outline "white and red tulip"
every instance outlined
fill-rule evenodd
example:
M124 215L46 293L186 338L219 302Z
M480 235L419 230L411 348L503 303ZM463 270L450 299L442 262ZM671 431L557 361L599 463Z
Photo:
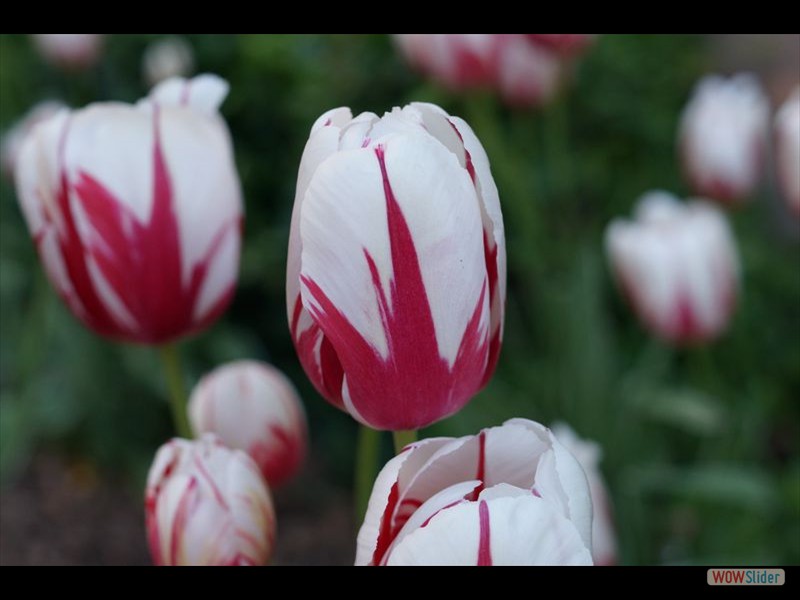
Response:
M220 316L232 298L237 277L243 206L228 128L216 110L228 92L227 82L208 74L189 81L173 79L163 82L138 104L98 103L72 112L64 110L32 130L24 142L17 162L15 177L22 210L51 282L74 314L93 331L112 338L157 345L204 329Z
M777 173L782 190L788 206L795 215L800 217L800 87L797 87L792 94L783 104L776 115L774 124Z
M32 34L31 36L38 51L45 60L56 66L67 69L84 69L90 67L96 63L100 57L104 42L104 34Z
M683 168L696 194L727 204L736 204L745 201L759 182L763 168L769 113L769 104L757 80L750 74L740 74L728 79L717 76L704 77L697 85L690 101L683 112L679 132L679 143Z
M600 566L610 566L617 564L617 544L611 503L605 482L599 467L599 463L602 458L602 449L594 442L579 438L569 426L563 423L558 423L552 427L552 431L558 440L578 461L586 474L591 494L593 509L592 538L592 554L594 564Z
M376 480L365 519L358 536L356 565L591 565L592 507L587 479L577 461L543 425L524 419L512 419L501 426L484 429L477 435L458 438L431 438L410 444L384 467Z
M275 515L269 490L253 460L244 452L227 448L214 435L208 434L197 440L174 439L160 447L148 476L145 501L146 525L153 563L162 566L255 566L266 564L271 556L275 533Z
M287 270L287 305L291 334L303 366L320 394L361 422L377 429L403 430L423 427L456 412L487 383L495 367L502 339L506 278L505 239L498 195L483 148L467 123L432 104L413 104L380 117L368 112L354 118L346 107L324 113L314 125L300 165L290 237Z
M67 108L64 103L54 100L47 100L38 103L29 110L22 118L3 134L0 144L0 169L6 178L13 180L16 164L25 138L36 125L45 121L63 109Z
M258 361L242 360L223 365L203 377L194 389L189 400L188 412L193 431L197 435L208 432L216 434L229 447L244 450L253 458L267 481L273 488L285 482L297 472L305 457L307 444L307 430L304 410L294 387L282 373L270 365Z
M146 49L142 61L143 76L148 85L153 86L164 80L174 77L187 77L194 70L194 56L191 45L183 38L177 37L169 37L152 42Z
M561 54L569 56L584 50L595 41L596 34L527 34L529 38L540 44L547 46Z
M642 321L656 336L673 343L688 343L709 341L724 332L735 306L738 289L739 262L734 240L724 214L711 203L700 201L682 203L669 193L656 191L643 196L636 209L634 222L617 218L606 229L606 250L618 283Z

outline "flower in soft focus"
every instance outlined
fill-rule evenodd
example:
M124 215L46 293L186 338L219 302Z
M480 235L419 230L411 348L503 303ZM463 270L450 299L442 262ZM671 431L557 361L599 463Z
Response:
M769 104L756 78L749 74L740 74L727 79L715 75L703 78L696 86L691 99L682 114L679 132L679 144L684 170L695 192L699 195L728 204L741 203L753 191L761 176L769 115Z
M161 566L256 566L266 564L271 555L275 536L275 515L269 490L253 460L244 452L227 448L211 433L192 441L175 438L160 448L148 475L145 500L146 529L153 562Z
M101 102L73 112L65 110L39 125L26 137L17 162L15 177L21 207L50 281L75 315L94 332L114 338L145 343L163 343L203 329L221 315L232 297L237 278L242 218L242 199L228 129L216 110L229 90L226 82L208 74L189 81L175 79L164 82L136 105Z
M38 103L25 114L22 118L3 134L0 144L0 166L3 176L9 179L13 179L14 170L23 143L28 133L38 124L46 120L67 106L61 102L54 100L47 100Z
M739 261L733 237L724 215L717 207L705 201L694 201L684 204L666 192L654 191L641 198L636 209L634 221L616 219L607 227L605 239L608 256L619 285L645 325L656 335L667 341L680 343L707 341L718 336L725 330L734 308L738 289Z
M525 419L511 419L501 426L484 429L477 435L458 438L431 438L410 444L383 468L375 483L364 522L358 535L356 565L591 565L592 508L588 483L581 466L545 426Z
M194 68L194 57L191 45L185 39L177 37L169 37L153 42L147 47L143 56L142 66L144 78L148 85L153 86L164 80L174 77L185 77L191 74Z
M361 422L377 429L417 429L454 413L487 383L495 368L502 337L506 279L505 239L498 195L483 148L467 123L432 104L413 104L380 117L368 112L354 118L346 107L327 112L315 122L300 165L290 236L287 270L287 305L291 334L304 369L320 393Z
M569 58L591 42L594 36L579 34L395 34L394 38L401 51L412 66L455 92L475 88L494 88L509 104L517 106L539 106L551 100L559 89L570 66Z
M84 69L90 67L96 63L100 56L104 41L104 34L31 34L34 43L43 58L56 66L68 69Z
M611 505L609 495L603 478L599 468L599 463L602 458L602 451L596 443L579 438L569 426L563 423L557 423L552 428L552 432L560 443L578 460L586 475L590 490L593 508L592 539L592 553L594 564L601 566L610 566L617 563L617 545Z
M265 478L273 488L285 482L299 469L305 456L307 441L307 430L304 410L294 387L282 373L270 365L258 361L242 360L223 365L203 377L191 394L188 410L193 431L197 435L208 432L217 434L227 446L246 451L256 462Z
M800 216L800 86L798 86L777 112L774 124L776 143L776 158L778 179L782 187L783 194L790 208L796 216Z

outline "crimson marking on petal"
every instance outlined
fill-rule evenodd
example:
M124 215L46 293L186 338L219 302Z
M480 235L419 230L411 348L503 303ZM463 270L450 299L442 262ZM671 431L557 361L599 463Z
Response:
M492 559L490 543L490 523L488 506L486 501L479 501L479 522L480 532L478 553L477 560L477 566L492 566Z
M248 451L258 465L264 477L272 487L278 487L292 476L304 458L305 454L305 447L301 440L294 436L285 428L277 424L272 424L268 426L265 438L269 443L260 441L252 445Z
M391 488L389 496L381 518L379 529L379 533L371 564L374 566L380 565L385 553L391 544L396 534L393 529L392 517L397 506L399 495L399 484L396 480Z
M198 483L196 478L192 477L181 496L173 518L170 541L170 560L169 564L174 566L178 564L178 554L182 539L182 535L185 530L190 514L194 506L196 499L196 491Z
M383 289L374 260L365 249L364 254L370 272L388 347L388 356L384 359L339 310L315 281L305 276L300 277L314 303L308 308L330 342L347 378L350 400L364 421L379 429L417 429L456 412L478 391L485 372L489 349L488 334L481 325L488 286L485 281L471 318L464 331L456 358L451 368L440 354L428 296L423 280L416 248L408 225L392 190L384 159L384 149L380 145L374 148L383 180L393 277L387 294Z
M435 512L426 519L420 526L420 528L426 527L431 521L435 517L441 512L447 509L451 508L464 502L464 498L450 503L442 507Z
M489 289L489 298L492 305L501 302L500 295L498 289L498 266L497 262L498 248L497 244L491 249L487 233L484 229L483 236L484 253ZM499 354L501 345L500 334L502 327L502 323L498 322L495 329L491 334L487 364L481 384L481 389L488 383L494 373L499 358Z
M199 473L204 479L208 485L215 499L219 505L227 511L229 507L228 503L218 486L216 482L208 472L199 456L195 455L194 460L195 465Z

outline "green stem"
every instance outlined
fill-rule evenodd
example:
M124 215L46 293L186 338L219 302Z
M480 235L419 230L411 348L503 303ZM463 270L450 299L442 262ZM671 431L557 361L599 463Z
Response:
M414 443L417 439L417 431L415 430L393 431L393 437L395 449L395 453L398 454L409 444Z
M359 524L363 521L377 470L378 455L380 436L380 432L362 424L359 429L357 449L355 481L356 511L357 523Z
M186 403L187 398L180 363L180 354L176 344L166 344L160 348L160 353L165 372L170 398L170 404L177 433L181 438L192 439L192 434L188 419Z

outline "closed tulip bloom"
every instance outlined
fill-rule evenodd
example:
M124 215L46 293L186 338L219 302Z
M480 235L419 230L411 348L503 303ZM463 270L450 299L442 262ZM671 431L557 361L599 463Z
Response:
M592 553L594 564L600 566L608 566L615 565L617 561L617 543L609 495L601 472L599 468L599 463L602 458L602 451L596 443L579 438L569 426L563 423L558 423L551 428L553 433L561 444L576 458L586 474L590 490L593 507L592 542Z
M358 535L356 565L591 565L592 506L586 476L577 461L543 425L524 419L511 419L501 426L484 429L477 435L454 438L431 438L410 444L383 468L375 483L364 522Z
M783 193L788 205L795 215L800 216L800 86L794 92L784 103L775 116L776 160L778 177Z
M294 386L282 373L270 365L258 361L242 360L223 365L202 378L191 394L188 410L193 431L197 435L208 432L215 433L229 447L244 450L253 458L271 487L275 487L287 481L300 468L306 452L307 438L305 414Z
M597 36L594 34L526 34L535 42L548 47L561 54L570 56L583 50L593 42Z
M174 77L187 77L194 69L194 57L191 45L185 39L178 37L169 37L151 43L145 51L142 63L144 78L148 85L153 86L164 80Z
M0 142L0 167L4 176L12 180L16 164L25 138L36 125L48 119L66 107L61 101L47 100L38 103L25 114L20 120L4 133Z
M291 333L301 362L318 391L330 401L373 429L417 429L454 413L487 383L496 365L502 337L506 279L505 240L498 196L484 149L466 122L431 104L413 104L383 115L363 113L354 119L346 107L324 113L314 125L300 165L289 244L287 271L287 305Z
M35 45L42 57L53 65L67 69L83 69L93 66L99 59L104 41L104 34L31 34Z
M65 110L37 126L25 139L16 167L16 184L21 206L49 279L74 314L93 331L111 338L158 345L204 329L220 316L232 297L237 277L242 213L242 199L228 129L216 110L227 93L227 82L208 74L191 80L168 80L153 90L150 96L136 105L101 102L73 112Z
M275 517L270 493L256 465L246 453L225 447L215 436L208 434L197 440L174 439L160 447L148 476L145 503L148 539L153 562L161 566L256 566L266 564L271 556L275 533Z
M769 104L754 75L740 74L727 79L717 76L707 76L699 82L681 118L679 138L683 167L695 193L728 204L741 203L753 191L761 176L769 113Z
M684 343L708 341L717 337L725 330L734 308L738 289L739 262L733 237L724 215L712 204L702 201L682 203L667 192L649 192L638 202L634 221L616 219L606 229L606 250L618 283L644 324L657 336L669 342Z

